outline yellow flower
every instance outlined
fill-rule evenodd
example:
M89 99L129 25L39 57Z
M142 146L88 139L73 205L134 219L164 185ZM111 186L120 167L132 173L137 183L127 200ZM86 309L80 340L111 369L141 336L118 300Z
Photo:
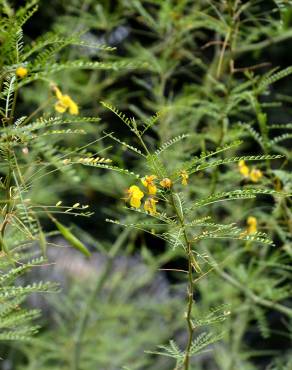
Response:
M250 170L248 166L246 165L244 160L240 160L238 165L239 169L239 171L245 178L249 178L252 182L258 182L261 178L263 175L262 171L261 171L258 169L254 168Z
M172 181L168 178L163 178L161 182L160 180L160 185L164 188L169 188L167 189L171 188L172 184Z
M240 234L240 238L242 238L248 235L249 235L253 234L257 232L257 219L253 216L249 216L247 219L246 224L247 222L247 227L245 231L244 231Z
M127 191L128 197L125 199L130 202L131 207L138 208L141 206L141 200L144 196L144 194L137 185L132 185Z
M144 204L144 209L145 211L150 213L150 215L155 215L157 214L156 207L156 203L158 203L158 201L153 198L150 198L146 200Z
M246 165L244 160L240 160L242 161L239 161L238 168L239 166L239 171L246 179L249 175L249 167Z
M16 73L17 77L24 78L28 73L28 72L27 68L21 66L16 69Z
M154 183L154 181L157 177L154 175L149 175L151 176L146 176L141 180L142 184L146 187L149 194L151 195L155 195L157 191L157 187L156 186Z
M79 110L78 106L72 99L69 95L63 95L59 88L55 86L53 89L58 100L55 105L55 110L60 113L63 113L67 111L68 108L70 114L73 115L77 115L79 114Z
M188 180L189 176L188 173L184 170L182 171L181 171L180 175L182 178L182 183L181 181L182 185L186 186L187 184L188 186Z
M247 220L247 234L250 235L248 234L253 234L257 232L257 219L255 217L251 216L249 216Z
M252 169L250 173L250 178L252 182L257 182L261 179L263 175L262 171L258 170L260 169Z

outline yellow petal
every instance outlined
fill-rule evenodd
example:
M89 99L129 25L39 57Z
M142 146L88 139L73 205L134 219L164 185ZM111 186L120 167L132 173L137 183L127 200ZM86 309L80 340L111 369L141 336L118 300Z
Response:
M62 95L60 99L59 99L62 103L68 107L70 106L71 100L70 96L68 95Z
M252 234L257 232L257 219L255 217L251 216L249 218L248 216L247 223L248 227L247 228L247 234Z
M257 169L252 169L252 171L250 173L250 177L251 181L256 182L257 182L261 179L263 175L261 171Z
M69 107L69 113L72 115L78 115L79 113L79 109L77 104L72 100L71 101Z
M60 113L64 113L67 109L67 107L60 101L58 101L54 106L55 110Z
M164 188L170 188L172 185L172 181L168 178L164 178L164 180L163 178L161 182L160 180L160 185Z
M133 185L128 189L127 193L128 191L129 196L127 200L129 201L131 206L137 208L139 208L141 205L141 199L143 198L144 194L137 185Z
M134 196L133 195L130 199L130 205L135 208L139 208L141 205L141 198L138 198Z
M22 67L18 67L16 70L16 75L21 78L24 78L28 73L28 72L27 68L20 66Z
M158 201L152 198L148 199L147 199L144 204L144 209L145 211L150 213L150 215L154 215L157 214L156 208L156 204Z
M155 195L157 191L157 187L154 185L148 185L147 189L150 195Z
M143 178L142 179L141 181L142 183L145 187L154 186L154 180L158 177L154 175L148 175Z
M65 107L69 108L69 113L73 115L77 115L79 112L78 106L72 99L69 95L62 95L61 99L60 100Z
M144 194L140 189L138 186L134 185L130 187L129 190L129 191L133 196L142 198L144 195Z
M63 96L63 95L59 88L55 86L54 85L54 89L53 87L56 96L58 100L62 100Z
M182 185L186 186L187 185L188 185L187 179L185 178L183 178L182 181Z
M248 177L249 175L249 169L245 164L244 166L240 166L239 168L239 172L245 177Z
M189 177L188 173L184 170L182 170L180 175L182 178L182 185L186 186L187 184L188 186L188 181L187 181Z
M144 209L147 213L149 211L150 207L150 205L149 200L146 200L144 204Z

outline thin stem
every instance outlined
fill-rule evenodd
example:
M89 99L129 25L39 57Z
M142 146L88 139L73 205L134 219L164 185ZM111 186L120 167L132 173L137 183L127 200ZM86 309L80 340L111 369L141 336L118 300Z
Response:
M139 132L137 131L136 135L138 138L141 144L145 151L146 155L150 155L150 153Z
M192 340L193 342L194 327L192 321L192 309L194 301L193 297L194 295L194 289L193 268L198 272L200 271L200 268L194 257L192 253L192 249L191 244L188 238L185 227L185 222L183 212L177 208L176 203L174 198L175 194L171 191L171 201L172 205L180 224L183 231L183 235L186 246L186 250L188 259L188 270L187 272L188 276L188 280L187 309L185 318L186 318L188 333L188 337L183 363L183 370L189 370L190 363Z
M219 80L221 73L222 67L224 59L225 52L227 48L229 41L231 33L231 30L229 30L228 33L227 33L223 43L222 49L220 53L218 65L217 70L217 77Z
M191 318L193 303L194 302L193 297L194 293L192 264L191 257L191 245L192 244L188 243L188 298L187 311L186 318L188 330L188 340L185 352L184 363L184 369L187 370L189 369L190 356L190 352L192 343L194 330Z

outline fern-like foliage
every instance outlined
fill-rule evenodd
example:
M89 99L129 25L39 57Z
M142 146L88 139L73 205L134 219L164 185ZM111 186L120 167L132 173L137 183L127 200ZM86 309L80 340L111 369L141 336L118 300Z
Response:
M79 182L80 178L73 164L123 171L109 164L112 160L100 154L96 144L100 139L102 127L96 129L97 137L86 145L78 144L78 139L87 134L88 127L95 125L101 120L96 117L82 117L78 104L64 92L62 86L57 87L57 74L65 70L79 70L90 69L117 70L121 68L136 68L133 63L94 61L83 58L72 60L64 57L65 48L74 46L94 48L105 53L114 49L101 43L91 44L81 39L83 33L75 33L70 36L52 32L30 41L23 33L23 27L38 9L38 1L32 0L14 10L7 1L1 1L0 8L1 19L0 24L1 51L0 74L0 112L2 125L0 131L0 152L1 174L0 205L0 296L1 300L0 311L0 340L26 340L37 332L38 327L32 323L39 315L39 311L22 308L29 294L57 292L56 286L48 282L33 282L27 285L20 278L26 271L46 264L47 235L42 226L44 218L53 223L58 231L74 247L88 256L90 255L86 247L70 230L55 218L60 214L88 217L92 214L84 204L62 205L60 201L52 205L42 196L40 183L53 175L57 186L66 183ZM23 115L20 97L24 90L39 82L47 91L47 100L41 103L39 107L30 106L30 111ZM36 244L41 245L42 258L36 257ZM66 143L71 135L77 143L70 147Z
M188 307L186 316L189 332L188 346L183 350L172 340L168 346L159 346L159 350L153 353L170 357L176 361L176 369L187 368L191 358L196 355L205 351L209 346L222 338L222 333L216 334L209 332L204 332L195 337L195 330L200 324L205 325L212 324L225 319L225 313L216 315L216 310L204 319L197 319L193 317L193 280L195 275L199 279L207 273L207 267L210 263L208 254L200 253L198 246L212 240L223 240L239 243L255 243L272 247L274 243L269 235L261 231L241 228L234 223L226 224L210 221L210 216L201 216L201 208L205 207L209 209L215 205L229 201L252 199L260 195L270 196L275 198L290 195L284 191L279 191L260 186L253 187L247 186L238 189L213 193L206 197L197 198L195 202L186 199L179 182L186 187L191 177L201 171L208 171L219 166L252 161L267 161L284 158L282 155L273 154L235 156L228 156L228 152L240 146L241 142L237 140L229 144L222 145L211 151L205 151L190 160L186 160L175 172L160 155L163 151L167 155L167 151L172 149L172 145L184 139L184 134L170 140L164 144L152 154L144 142L134 119L129 119L109 104L102 104L120 117L120 118L138 138L147 154L147 166L146 173L155 175L143 177L141 173L142 183L147 189L139 190L139 197L146 195L146 200L144 204L144 211L130 200L135 197L131 186L128 191L131 208L137 215L138 221L131 222L109 219L107 221L127 228L131 228L154 235L169 244L173 250L181 250L188 262L188 271L184 271L189 275L188 296ZM263 335L268 336L268 330L265 326L265 319L260 308L255 307L255 313ZM133 150L130 145L126 143L128 150ZM220 158L221 153L227 156L224 158ZM113 136L114 141L120 141ZM211 270L215 268L211 263ZM164 186L167 180L168 185ZM152 220L148 221L149 216Z
M22 304L29 294L34 293L40 293L57 292L57 285L50 283L43 283L41 282L30 285L19 285L15 286L15 279L19 280L21 276L31 269L42 265L46 262L43 257L33 259L27 262L15 261L20 265L17 267L11 268L6 259L1 256L0 265L2 273L0 280L0 294L1 300L0 315L1 319L0 332L0 341L21 340L30 340L32 335L36 333L39 327L31 324L31 321L36 319L40 315L40 311L35 309L27 309L22 307Z

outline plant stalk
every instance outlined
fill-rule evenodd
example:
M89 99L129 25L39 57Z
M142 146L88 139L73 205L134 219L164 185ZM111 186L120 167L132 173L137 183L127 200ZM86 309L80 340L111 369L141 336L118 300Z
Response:
M200 270L199 266L192 254L192 248L185 229L185 224L184 217L181 211L177 209L173 193L171 193L171 197L172 205L175 211L177 217L183 230L183 235L186 246L186 250L188 259L188 280L187 309L185 318L186 318L188 333L188 337L183 363L183 370L189 370L190 366L191 348L193 339L194 329L191 317L192 317L192 309L194 301L193 297L194 293L193 267L198 273Z
M188 370L189 369L190 357L190 353L193 337L193 332L194 332L191 318L193 303L194 302L193 297L194 292L193 279L193 272L192 270L193 268L191 260L191 246L189 242L188 244L188 298L187 309L186 318L188 330L188 340L185 352L184 363L184 370Z

